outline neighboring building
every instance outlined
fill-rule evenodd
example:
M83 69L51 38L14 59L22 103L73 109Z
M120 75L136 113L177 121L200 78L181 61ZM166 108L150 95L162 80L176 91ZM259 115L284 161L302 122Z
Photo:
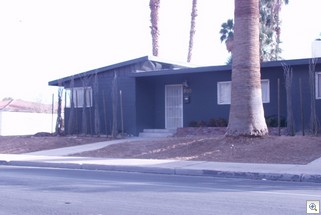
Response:
M54 129L55 122L57 115L52 113L52 106L33 102L29 102L20 100L7 99L9 100L0 101L0 136L11 135L29 135L34 134L40 132L52 132Z
M312 57L315 58L321 58L321 39L318 39L312 42Z
M109 133L112 122L112 90L114 74L117 74L117 92L121 91L122 99L118 96L117 111L119 129L121 129L121 119L123 119L125 133L137 135L144 129L150 128L156 129L188 127L192 121L207 121L212 118L223 118L228 120L230 103L231 65L188 68L184 66L158 60L157 58L143 57L128 61L49 82L50 86L63 86L67 92L65 112L65 122L67 133L82 133L84 116L87 123L87 133L96 133L98 126L100 133ZM286 117L286 97L283 67L281 63L285 63L293 69L293 109L296 127L300 129L301 122L300 120L299 79L302 80L303 101L306 127L308 126L310 102L309 75L308 75L310 59L300 59L262 63L261 71L262 77L262 94L265 113L266 117L276 116L278 111L278 79L280 79L281 87L280 92L281 100L280 104L282 117ZM321 121L321 83L321 68L318 64L315 71L320 71L316 73L316 103L318 116ZM72 102L68 102L72 96L74 105L72 117L70 113ZM68 131L68 126L73 132Z

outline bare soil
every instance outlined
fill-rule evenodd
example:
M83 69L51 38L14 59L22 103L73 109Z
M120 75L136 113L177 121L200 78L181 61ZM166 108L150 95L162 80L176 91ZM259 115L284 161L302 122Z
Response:
M0 136L0 153L7 154L5 153L16 154L26 153L44 150L53 149L72 146L80 145L90 143L99 142L108 140L107 138L99 137L92 137L70 136L67 137L63 136L39 135L26 135L22 136Z
M137 141L108 146L103 149L75 154L73 155L82 156L110 158L166 159L189 160L213 161L228 162L265 163L288 164L306 164L321 157L321 136L277 136L275 131L271 131L269 136L262 138L228 138L223 135L224 130L206 128L198 129L186 128L178 131L175 137L167 138L159 138L152 140ZM24 153L42 150L72 146L95 142L99 142L108 140L107 138L99 137L73 137L41 136L14 136L6 137L0 136L0 153Z
M321 157L321 137L298 136L294 137L286 136L270 136L262 138L227 138L221 135L215 136L196 136L182 137L164 138L152 141L138 141L115 145L111 145L102 149L94 151L80 153L74 155L81 156L99 157L110 158L130 158L153 159L169 159L203 161L237 162L256 163L296 164L306 164L320 157Z

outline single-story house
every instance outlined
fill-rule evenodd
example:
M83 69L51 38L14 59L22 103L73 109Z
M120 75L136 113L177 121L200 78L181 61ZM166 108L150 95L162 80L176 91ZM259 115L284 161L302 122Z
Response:
M39 132L53 132L55 128L55 121L57 116L54 110L53 114L52 105L43 104L35 102L31 102L17 99L7 99L0 102L0 136L15 135L30 135L35 134Z
M67 133L110 133L112 125L112 118L117 115L117 124L119 129L129 134L137 135L145 129L172 129L191 126L191 122L222 118L228 120L230 103L231 65L196 67L191 67L187 64L183 65L171 62L159 60L158 58L145 56L135 59L48 82L50 86L59 86L65 88L65 129ZM311 94L309 76L309 67L311 59L300 59L296 60L290 60L267 62L261 64L262 91L263 103L266 117L276 116L278 112L278 105L279 104L281 116L287 117L285 80L283 66L284 64L290 67L293 71L292 99L294 120L297 130L300 130L302 124L301 119L299 80L301 79L302 84L304 123L307 128L309 124ZM315 70L315 92L317 116L321 121L321 65L317 64ZM278 78L280 82L280 99L278 103ZM87 129L83 130L85 124Z

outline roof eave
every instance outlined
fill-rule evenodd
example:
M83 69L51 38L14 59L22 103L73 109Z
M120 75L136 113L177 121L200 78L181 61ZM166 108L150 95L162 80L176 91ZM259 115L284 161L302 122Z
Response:
M76 79L90 75L110 70L121 67L126 66L140 62L147 60L149 60L149 58L148 56L145 56L141 57L118 63L117 63L107 66L91 70L73 75L69 76L59 79L51 81L48 82L48 85L51 86L59 86L64 85L62 84L69 81L73 78Z
M224 65L220 66L211 66L201 67L189 68L175 69L157 70L153 71L141 72L132 73L131 76L134 77L146 77L153 76L172 75L187 74L196 73L200 73L217 71L231 71L231 65Z

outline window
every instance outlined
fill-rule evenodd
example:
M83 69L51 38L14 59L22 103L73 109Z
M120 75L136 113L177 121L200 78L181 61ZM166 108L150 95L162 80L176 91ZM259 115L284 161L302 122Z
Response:
M218 82L217 85L217 101L219 105L230 104L231 102L231 81L226 81L228 82ZM262 95L262 99L263 103L269 103L270 101L270 88L269 81L268 79L265 79L261 80ZM320 94L321 96L321 91Z
M270 101L270 88L269 81L268 79L265 79L261 80L262 95L262 99L263 103L269 103Z
M80 108L84 107L85 104L87 108L88 107L92 107L92 88L90 87L77 87L72 89L66 89L66 107L71 107L71 103L72 101L75 108Z
M321 99L321 72L317 72L316 75L316 82L315 86L316 90L316 99Z
M231 102L231 82L229 81L227 82L218 82L217 86L218 98L218 104L224 105L222 104L230 104Z

